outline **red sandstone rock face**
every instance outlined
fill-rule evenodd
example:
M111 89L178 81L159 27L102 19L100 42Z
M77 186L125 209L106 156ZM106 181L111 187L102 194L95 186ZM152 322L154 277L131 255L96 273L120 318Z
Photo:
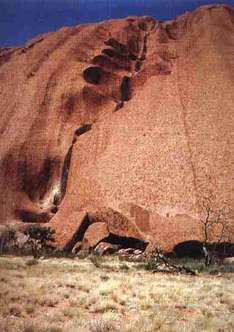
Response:
M89 226L89 227L85 233L83 240L82 250L83 249L87 249L95 247L99 242L109 236L109 232L106 223L99 222Z
M58 241L63 244L79 226L87 212L107 207L117 211L127 218L134 229L147 241L158 241L169 250L177 243L185 240L201 238L200 226L196 219L199 199L210 189L216 194L218 205L225 201L233 207L233 167L234 45L234 10L228 6L214 5L201 7L193 12L184 14L173 21L161 22L148 17L132 17L95 24L66 28L37 37L21 48L0 49L0 132L1 136L0 147L1 162L0 175L0 219L3 224L26 222L48 222L58 230Z

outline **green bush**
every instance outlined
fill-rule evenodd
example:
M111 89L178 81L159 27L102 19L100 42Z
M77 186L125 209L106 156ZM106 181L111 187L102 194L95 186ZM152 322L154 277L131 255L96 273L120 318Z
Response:
M28 243L31 247L33 256L35 258L39 257L42 252L44 254L50 251L55 249L53 245L52 244L54 241L53 234L54 236L55 231L49 227L43 227L39 225L34 225L36 226L31 226L23 233L28 236Z
M42 243L42 244L46 244L47 241L54 241L53 234L54 236L55 231L49 227L35 226L30 226L25 232L26 235L29 235L30 238L38 241Z

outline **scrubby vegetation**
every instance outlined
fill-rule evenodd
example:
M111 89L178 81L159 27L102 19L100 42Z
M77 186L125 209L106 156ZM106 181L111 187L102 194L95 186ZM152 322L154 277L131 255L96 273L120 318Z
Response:
M227 272L233 264L226 267L226 274L222 270L216 271L217 275L210 274L209 267L201 269L198 276L176 273L154 273L148 270L148 262L132 262L120 260L116 257L86 257L70 259L66 258L53 258L36 260L31 257L19 257L1 256L0 261L0 321L1 331L6 332L20 331L25 332L67 331L92 332L119 331L123 332L140 331L144 332L163 331L224 331L234 331L234 301L233 288L234 274ZM191 259L177 259L178 264L187 266L195 270L204 265L203 261Z
M34 258L38 258L42 255L46 255L50 254L55 251L56 248L54 244L54 235L55 231L49 227L45 227L38 225L32 225L27 227L24 231L18 231L12 228L8 227L5 228L4 231L0 232L0 254L8 253L9 254L28 255L33 254Z
M54 248L52 244L54 241L53 234L54 236L55 231L48 227L35 226L31 226L25 231L25 235L29 236L28 237L27 244L31 247L33 255L35 258L39 257L42 253L46 253L52 249Z

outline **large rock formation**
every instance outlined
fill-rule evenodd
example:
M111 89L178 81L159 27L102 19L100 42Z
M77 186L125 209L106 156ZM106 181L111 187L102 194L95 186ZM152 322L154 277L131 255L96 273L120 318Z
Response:
M132 224L126 235L134 238L137 234L146 241L158 241L168 250L181 241L202 238L198 214L199 199L211 191L216 198L215 204L227 204L232 207L234 200L233 187L234 161L233 157L234 57L234 12L232 8L222 5L212 5L199 8L193 12L185 14L172 21L158 21L149 17L132 17L100 23L61 29L35 38L22 47L0 49L0 153L1 157L0 180L0 220L2 224L35 222L48 223L57 229L59 243L70 241L88 212L110 209L117 211ZM118 234L118 217L114 228L117 236L124 236Z

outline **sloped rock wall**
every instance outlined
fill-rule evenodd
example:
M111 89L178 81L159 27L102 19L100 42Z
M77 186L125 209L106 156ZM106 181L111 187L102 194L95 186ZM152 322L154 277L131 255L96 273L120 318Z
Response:
M172 21L163 22L147 17L132 17L95 24L66 28L37 37L22 47L13 49L0 49L0 136L0 154L1 158L0 177L0 219L3 224L30 222L49 223L57 229L59 241L64 242L60 230L65 234L74 219L74 231L81 221L79 216L104 206L117 211L126 216L133 228L147 241L158 241L169 249L179 242L201 238L200 226L197 221L199 200L212 190L215 194L217 207L227 204L233 207L233 113L234 97L233 93L234 71L234 14L232 8L222 5L213 5L199 8L193 12L184 14ZM118 229L118 223L113 226Z

